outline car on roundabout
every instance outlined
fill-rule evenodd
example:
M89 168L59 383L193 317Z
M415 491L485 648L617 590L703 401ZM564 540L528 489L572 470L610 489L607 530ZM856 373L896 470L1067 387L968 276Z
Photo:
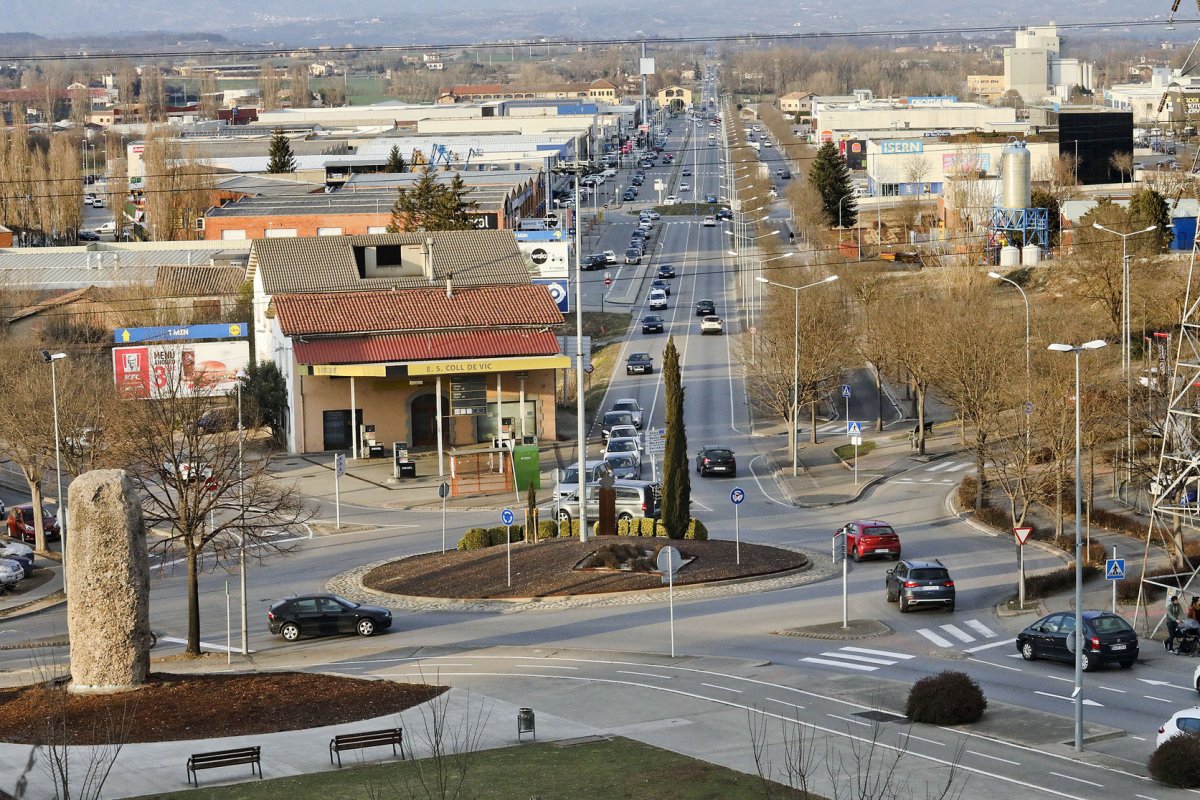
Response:
M386 609L376 606L359 604L333 594L312 594L292 597L273 603L268 610L268 628L273 635L280 635L287 641L295 641L302 636L317 636L356 633L361 636L371 636L392 627L392 613Z
M877 520L860 519L852 521L840 528L837 533L845 536L845 551L849 557L856 561L875 556L889 557L898 561L901 555L901 539L889 523Z
M1131 668L1138 658L1139 644L1136 632L1123 617L1106 611L1084 610L1082 614L1084 645L1081 658L1083 671L1091 671L1109 663L1117 663L1123 669ZM1042 658L1074 663L1075 614L1073 610L1050 614L1029 625L1016 636L1016 649L1026 661Z
M955 607L955 587L947 568L937 559L931 561L917 560L903 560L885 574L885 589L887 602L898 602L900 612L905 613L915 606L938 605L949 611L953 611Z

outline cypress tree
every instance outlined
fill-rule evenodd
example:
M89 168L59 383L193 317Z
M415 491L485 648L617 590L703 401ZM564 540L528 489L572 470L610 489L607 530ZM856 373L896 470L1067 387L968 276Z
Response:
M384 171L388 173L401 173L407 171L407 164L401 154L398 145L393 145L390 151L388 159L384 167Z
M666 434L663 461L662 500L661 519L669 539L684 539L690 518L690 478L684 422L684 388L682 387L679 355L671 336L665 347L663 365L663 379L665 391Z
M267 173L272 174L291 173L296 171L296 162L289 142L281 127L275 129L271 140L269 153L270 159L267 168Z
M822 208L826 218L831 226L838 224L839 218L844 227L854 226L857 221L857 203L853 197L843 201L849 195L853 194L849 170L833 142L827 142L820 147L809 171L808 178L809 185L822 197Z

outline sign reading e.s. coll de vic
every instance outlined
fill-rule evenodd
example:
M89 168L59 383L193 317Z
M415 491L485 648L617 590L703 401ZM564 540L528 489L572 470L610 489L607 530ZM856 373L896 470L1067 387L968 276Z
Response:
M519 358L501 358L474 360L411 362L407 364L408 375L447 375L498 372L514 370L563 369L570 367L570 358L560 355L548 355Z

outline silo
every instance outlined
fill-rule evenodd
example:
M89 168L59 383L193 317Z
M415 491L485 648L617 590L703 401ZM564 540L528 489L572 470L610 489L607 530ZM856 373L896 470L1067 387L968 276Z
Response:
M1008 245L1001 248L999 265L1002 267L1016 267L1020 266L1021 249L1013 245Z
M1009 141L1002 153L1002 207L1006 209L1022 209L1031 207L1031 155L1024 142L1014 139Z
M1033 266L1038 264L1040 260L1040 247L1036 244L1026 244L1022 250L1022 260L1024 265L1029 266Z

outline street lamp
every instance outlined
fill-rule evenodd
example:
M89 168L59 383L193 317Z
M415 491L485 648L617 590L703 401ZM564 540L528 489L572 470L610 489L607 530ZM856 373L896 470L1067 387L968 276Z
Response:
M580 226L576 218L574 241L576 272L575 303L576 309L576 380L577 402L578 494L579 501L580 541L587 542L586 483L587 477L584 387L582 295L583 278L580 236ZM599 171L595 166L587 162L577 161L558 164L553 169L556 174L571 175L574 180L575 208L578 209L580 200L580 181L582 177Z
M1025 305L1025 332L1026 354L1027 398L1028 401L1031 385L1031 364L1030 341L1030 306L1027 295L1024 290L1019 284L995 271L988 271L988 277L1008 283L1014 286L1020 293Z
M238 432L238 473L239 495L239 564L241 607L240 613L241 633L241 650L243 655L248 655L248 640L246 554L244 521L245 513L244 482L244 425L242 396L243 384L247 374L243 368L237 372L237 410Z
M842 222L842 203L847 199L854 197L854 193L851 193L846 195L839 199L838 208L838 228L840 229L843 227Z
M838 275L831 275L819 281L797 287L772 281L761 276L756 276L756 281L768 284L793 291L795 301L794 324L794 377L793 384L791 424L792 463L792 474L794 478L798 473L798 388L799 378L798 374L799 360L799 292L803 290L838 280Z
M1075 354L1075 568L1075 611L1074 632L1075 652L1074 689L1073 693L1075 714L1074 747L1077 752L1082 751L1083 707L1082 684L1083 680L1082 657L1083 642L1082 633L1082 584L1083 580L1082 565L1083 561L1081 524L1082 516L1082 494L1080 412L1081 405L1080 356L1083 351L1098 349L1105 346L1107 342L1097 339L1077 346L1055 343L1048 346L1049 351Z
M52 376L52 399L55 445L55 460L56 472L59 532L62 554L64 594L66 590L66 565L67 505L63 492L61 460L61 440L60 436L55 361L67 358L64 352L52 353L48 350L42 350L41 355L45 363L50 364Z
M1126 487L1131 480L1132 458L1132 435L1131 410L1132 398L1131 373L1131 318L1129 297L1130 291L1130 258L1127 251L1128 238L1158 230L1157 224L1135 232L1120 233L1095 222L1093 228L1120 237L1122 241L1122 306L1121 315L1122 369L1126 382L1127 407L1126 422Z

